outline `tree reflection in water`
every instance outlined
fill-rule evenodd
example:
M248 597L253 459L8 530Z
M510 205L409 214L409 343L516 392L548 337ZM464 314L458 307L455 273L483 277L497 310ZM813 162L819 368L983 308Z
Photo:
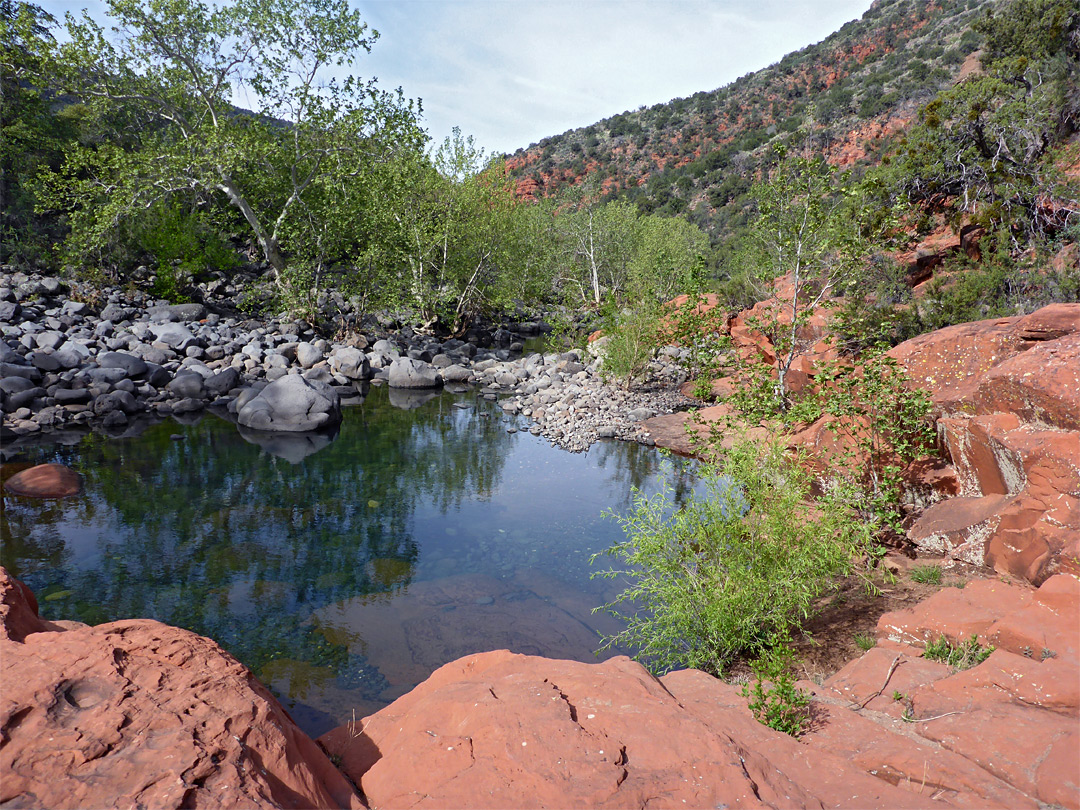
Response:
M170 421L153 426L137 437L117 439L89 433L74 445L36 446L26 451L24 461L68 463L84 476L84 493L64 501L32 501L4 496L0 562L37 592L43 616L98 623L131 616L152 618L208 635L296 700L308 700L315 673L364 699L377 701L388 685L377 669L365 665L363 645L318 629L315 611L359 597L402 594L415 580L474 574L505 582L535 574L564 581L575 594L589 591L587 555L611 543L621 532L616 522L599 517L605 509L626 510L632 487L654 489L661 474L659 453L641 446L605 441L583 456L565 453L526 433L508 434L499 408L470 396L390 397L386 389L373 389L362 404L345 408L345 418L336 437L285 437L251 433L210 415L186 427ZM693 473L681 468L664 475L684 495L692 488ZM280 675L285 661L291 662L287 678Z

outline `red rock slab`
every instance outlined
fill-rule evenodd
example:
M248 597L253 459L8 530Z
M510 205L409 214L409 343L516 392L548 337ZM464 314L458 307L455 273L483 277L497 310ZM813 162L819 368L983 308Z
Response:
M661 681L681 704L715 728L725 730L751 750L764 754L773 766L801 784L809 783L817 785L816 794L827 807L855 805L865 807L886 806L891 807L908 806L913 802L920 806L979 806L980 799L970 796L958 799L958 791L941 791L937 794L902 784L888 768L871 756L858 763L852 755L857 741L849 740L850 745L834 751L802 738L792 748L793 739L785 735L780 735L755 720L735 688L729 686L719 693L710 683L710 676L695 669L669 673ZM821 730L838 717L851 717L849 710L820 705L814 702L811 727ZM882 738L886 733L878 724L858 724L870 738ZM882 794L881 788L890 786L897 788L898 793ZM844 734L851 730L851 725L842 721Z
M30 589L22 582L10 576L4 567L0 567L0 641L7 640L14 642L21 642L32 633L62 630L57 624L40 619L36 598Z
M995 646L1040 660L1052 652L1052 661L1070 662L1075 665L1080 661L1080 579L1073 575L1059 574L1047 580L1034 595L1034 600L1026 607L1010 613L992 624L987 631L988 641ZM1080 677L1072 685L1080 688Z
M1025 341L1041 341L1054 340L1075 333L1080 333L1080 304L1072 303L1054 303L1041 308L1035 312L1020 318L1015 327L1016 334Z
M1057 573L1080 574L1080 499L1060 494L1056 497L1037 497L1026 492L1010 501L1000 513L996 532L991 537L986 549L985 563L997 571L1023 579L1037 585ZM1055 515L1064 516L1061 523L1055 522Z
M723 706L737 690L702 673L673 673L660 682L631 660L618 657L597 665L496 652L470 656L442 667L420 686L362 723L362 729L340 728L320 739L343 759L343 769L359 782L372 807L514 807L925 807L925 801L850 767L842 758L810 751L794 740L755 722L743 704L738 710Z
M800 739L804 745L843 757L866 772L910 792L928 803L932 800L958 807L979 808L1006 808L1039 807L1039 802L1001 779L995 778L960 752L951 751L913 733L907 723L897 718L885 725L863 714L841 707L814 703L814 723Z
M1077 716L1022 702L1018 694L1006 691L1002 686L1018 682L1017 665L1012 654L1002 651L991 656L999 656L994 675L1004 673L1004 677L989 677L981 671L991 660L971 670L926 686L916 691L911 700L915 722L911 723L917 733L974 762L995 777L1048 804L1071 807L1080 805L1080 736ZM1048 758L1065 766L1050 774L1042 769ZM1025 686L1026 694L1034 694L1037 690Z
M1001 520L1000 512L1011 499L1003 494L981 497L958 497L939 502L927 508L909 529L907 533L908 538L919 548L930 553L937 553L978 566L985 564L988 543Z
M4 488L12 494L27 497L50 499L69 497L79 493L82 488L81 476L73 470L63 465L50 463L35 466L17 473L6 480Z
M1001 495L1014 494L1022 489L1026 483L1022 463L1014 450L1006 445L1008 434L1022 425L1016 415L1000 413L987 416L971 417L967 415L941 418L937 421L939 435L949 458L956 469L960 482L960 494L971 497L986 495Z
M956 325L915 337L889 350L888 354L893 357L902 365L914 384L930 392L932 400L941 412L948 414L960 409L962 404L972 399L984 375L996 365L1019 351L1022 342L1015 332L1016 318L1004 318Z
M923 510L936 503L960 494L961 483L955 467L938 458L920 458L909 463L901 473L903 488L902 494L904 505L913 510Z
M1080 334L1073 334L1052 341L1040 342L1028 350L1002 361L983 376L971 401L977 410L984 413L1005 412L1016 414L1025 420L1038 422L1067 430L1080 430Z
M1003 649L995 649L983 663L969 669L957 672L949 676L949 684L942 684L938 692L942 694L959 695L985 706L998 702L1015 703L1038 708L1066 717L1080 718L1080 666L1076 661L1056 657L1040 660L1038 652L1032 657Z
M860 657L850 662L829 678L815 692L833 697L852 704L899 717L905 705L893 699L895 691L907 695L918 687L950 675L952 670L945 664L923 658L921 648L908 645L882 645L873 648Z
M244 667L209 639L152 621L134 620L56 632L39 629L12 640L25 631L8 627L0 646L0 741L0 803L10 807L86 808L107 807L243 807L258 808L363 807L355 792L318 746L298 729L274 697ZM0 588L12 581L0 568ZM12 609L6 618L21 615Z
M997 621L1030 605L1034 598L1034 591L1030 588L1009 584L993 579L971 581L963 588L947 587L911 608L884 614L880 617L877 627L877 637L921 646L927 641L944 636L955 642L965 640L974 634L984 639L990 627Z
M858 444L858 434L863 425L851 429L852 422L843 423L847 429L839 429L840 420L834 416L826 414L805 428L785 439L786 446L793 451L805 454L812 469L819 474L842 469L850 476L857 479L861 477L861 471L866 463L867 457Z
M740 439L763 440L768 438L768 431L759 426L747 426L744 433L733 426L743 424L730 405L721 403L698 410L694 417L688 412L659 415L646 420L643 424L656 445L682 455L691 456L700 456L710 440L715 437L721 448L729 448Z

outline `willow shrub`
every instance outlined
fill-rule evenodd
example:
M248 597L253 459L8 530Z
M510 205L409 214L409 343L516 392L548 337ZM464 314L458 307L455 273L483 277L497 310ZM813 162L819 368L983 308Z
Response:
M624 616L628 625L621 633L604 637L601 648L626 647L656 673L683 667L699 668L719 676L736 656L758 657L786 642L793 630L810 617L815 603L851 566L866 540L866 533L852 517L852 511L842 498L827 496L811 504L811 477L775 447L762 449L750 444L740 444L727 453L707 483L707 494L695 497L681 509L674 509L669 490L650 497L637 493L632 513L619 517L626 538L598 555L614 558L619 564L593 575L606 578L625 578L629 584L611 603L600 608Z

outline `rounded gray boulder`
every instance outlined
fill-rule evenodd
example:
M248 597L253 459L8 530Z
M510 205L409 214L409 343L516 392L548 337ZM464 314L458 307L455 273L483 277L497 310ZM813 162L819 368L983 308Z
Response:
M428 363L406 357L402 357L394 360L390 365L388 383L391 388L415 389L436 388L442 385L438 369Z
M242 426L265 431L303 432L327 428L340 423L341 413L339 397L332 387L322 382L308 380L295 374L285 376L271 383L244 403L237 411L237 420Z

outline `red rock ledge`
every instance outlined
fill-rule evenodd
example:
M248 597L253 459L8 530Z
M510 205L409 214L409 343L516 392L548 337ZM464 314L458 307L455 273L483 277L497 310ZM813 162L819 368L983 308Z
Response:
M94 627L41 621L31 592L0 567L0 805L11 808L82 808L127 807L363 808L353 788L311 739L299 730L275 698L244 667L209 639L150 620L119 621Z
M1037 590L990 580L943 590L914 609L882 616L877 646L820 685L800 683L814 694L812 728L798 741L755 722L737 688L692 669L657 678L625 657L593 665L498 652L473 655L444 666L410 693L353 727L342 727L320 738L375 808L631 807L844 807L848 808L1080 806L1080 579L1058 574ZM956 640L975 634L998 649L982 664L961 672L921 657L924 642L944 634Z

